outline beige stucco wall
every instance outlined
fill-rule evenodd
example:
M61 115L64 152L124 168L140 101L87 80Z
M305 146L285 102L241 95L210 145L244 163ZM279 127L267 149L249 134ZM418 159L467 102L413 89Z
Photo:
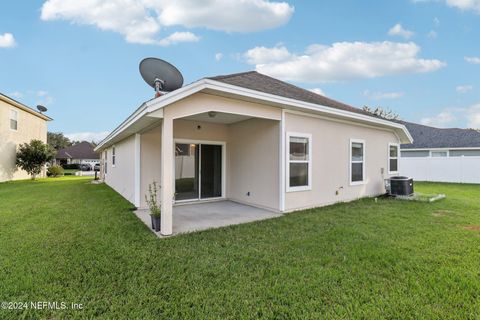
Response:
M113 147L107 148L107 173L104 178L105 182L130 202L134 203L135 196L134 187L135 171L134 173L135 165L135 134L125 139L115 145L115 152L116 156L115 162L115 166L112 165L112 151Z
M26 179L31 178L24 170L16 170L15 162L16 156L16 151L19 144L27 143L34 139L40 140L46 143L47 139L47 121L12 105L0 99L0 182L9 180ZM18 113L18 127L17 131L10 130L10 109L15 109Z
M160 184L161 170L160 166L161 160L161 127L158 126L141 134L141 147L140 145L141 152L140 161L141 165L140 170L140 190L141 194L140 199L140 208L147 208L145 197L148 191L148 186L155 181L156 183Z
M174 103L164 108L164 116L177 119L192 115L210 111L222 112L241 115L246 115L254 117L278 120L281 120L281 109L256 103L239 100L202 93L197 93L191 96Z
M280 185L280 160L279 155L281 110L277 108L205 94L197 94L166 107L163 114L173 120L173 138L178 139L226 142L226 197L233 200L280 211L279 189ZM285 112L285 132L307 133L312 135L312 189L307 191L288 192L284 194L286 211L352 200L362 197L376 195L384 192L383 179L388 177L388 144L400 142L393 132L360 125L350 122L346 123L317 117L313 117ZM135 138L132 136L116 144L117 152L117 167L111 168L111 148L108 149L109 171L105 181L131 202L134 203ZM141 133L140 205L146 207L145 198L149 184L153 181L160 182L161 148L161 118L158 126ZM350 139L365 139L366 184L350 186ZM251 119L231 124L219 124L178 118L209 111L228 112L253 116Z
M312 190L308 191L286 192L285 197L285 210L291 210L324 205L342 201L347 201L367 196L372 196L384 193L384 178L388 178L388 143L399 143L398 139L392 132L366 127L317 118L308 117L301 115L286 113L285 118L285 128L287 132L312 134ZM350 163L350 139L365 139L365 174L366 183L362 185L350 185L349 169ZM380 173L383 167L384 173Z
M227 162L227 197L233 200L279 211L279 121L259 119L251 119L229 125L229 140Z

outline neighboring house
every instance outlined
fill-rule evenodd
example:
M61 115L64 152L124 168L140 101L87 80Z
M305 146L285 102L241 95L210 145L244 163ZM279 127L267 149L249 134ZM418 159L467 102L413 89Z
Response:
M389 172L389 166L397 166L397 159L392 159L399 153L399 144L412 142L411 137L404 125L376 117L366 112L256 72L248 72L203 79L144 103L96 147L96 151L102 152L102 173L104 181L137 207L146 208L145 198L149 184L155 181L161 183L160 194L162 211L161 234L172 235L172 205L184 202L224 199L279 212L284 212L320 206L384 193L384 179L396 174L393 168Z
M19 145L23 143L28 143L34 139L43 141L45 144L47 141L47 122L52 119L7 96L0 94L0 182L9 180L26 179L30 177L28 173L22 170L17 170L15 163L16 161L16 152ZM44 172L40 175L43 176Z
M94 151L94 147L91 143L86 141L83 141L72 146L62 149L58 150L55 158L57 163L61 165L66 164L89 164L92 166L100 162L99 154Z
M407 122L401 122L407 127L413 137L414 142L410 144L401 144L401 150L400 171L401 175L405 175L421 181L457 182L480 183L480 132L473 129L445 128L438 128Z

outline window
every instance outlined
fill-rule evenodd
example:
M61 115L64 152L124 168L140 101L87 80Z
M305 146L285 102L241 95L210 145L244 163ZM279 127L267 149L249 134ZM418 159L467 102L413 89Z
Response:
M357 184L361 184L364 182L365 170L365 142L362 140L355 140L351 139L350 142L350 183L353 185Z
M18 127L18 111L13 109L11 109L10 112L10 129L16 131Z
M389 174L399 173L398 172L398 161L399 149L399 145L397 144L390 143L389 146L389 157L388 170Z
M431 151L431 157L447 157L448 155L448 151Z
M115 167L116 161L116 150L115 146L113 147L112 148L112 167Z
M288 145L287 154L287 175L288 179L287 184L287 191L294 191L311 190L311 135L298 133L288 133L287 136Z
M104 174L107 174L107 162L108 164L107 157L107 150L105 150L104 153Z

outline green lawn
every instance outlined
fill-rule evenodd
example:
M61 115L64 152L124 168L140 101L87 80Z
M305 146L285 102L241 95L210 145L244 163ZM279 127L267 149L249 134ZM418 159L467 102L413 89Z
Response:
M446 193L447 199L433 203L423 203L368 199L290 214L280 218L159 240L131 212L131 205L105 185L94 185L86 178L65 177L56 179L0 183L0 301L22 302L41 301L76 303L83 304L83 310L0 310L0 319L39 318L69 318L218 319L260 318L281 319L357 318L422 319L468 318L477 320L480 316L480 231L474 227L480 225L480 186L451 184L416 184L418 191L429 193Z

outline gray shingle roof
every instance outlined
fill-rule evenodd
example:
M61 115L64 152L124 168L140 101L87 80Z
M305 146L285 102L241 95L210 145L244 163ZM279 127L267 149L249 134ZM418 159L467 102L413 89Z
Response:
M447 128L438 128L402 121L398 121L405 125L414 139L414 144L402 144L401 149L442 148L467 148L480 147L480 134L478 131L471 129Z
M58 150L55 158L58 159L99 159L99 154L94 152L94 147L90 142L84 141L70 147Z
M211 77L206 78L213 80L241 87L266 93L293 99L301 101L325 106L333 108L352 112L374 117L373 115L358 108L337 101L299 87L259 73L255 71L254 71Z

